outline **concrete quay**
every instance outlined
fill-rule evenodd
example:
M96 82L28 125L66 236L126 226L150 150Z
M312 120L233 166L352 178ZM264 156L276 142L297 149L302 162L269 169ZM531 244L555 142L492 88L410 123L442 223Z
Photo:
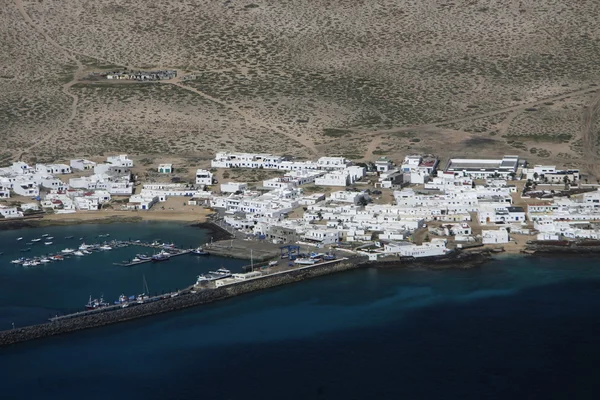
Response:
M280 257L280 246L264 241L251 241L240 239L231 239L229 240L223 240L207 244L204 248L212 255L248 260L252 259L258 263Z

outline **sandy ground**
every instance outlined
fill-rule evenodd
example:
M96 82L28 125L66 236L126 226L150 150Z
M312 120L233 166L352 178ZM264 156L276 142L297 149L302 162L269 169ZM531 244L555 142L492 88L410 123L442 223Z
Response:
M384 154L398 160L408 153L434 153L443 158L464 154L490 155L518 154L534 161L566 166L578 162L591 162L584 154L580 130L582 110L593 100L600 75L596 67L600 56L598 45L597 1L557 2L553 0L465 1L455 2L392 0L340 1L304 0L281 2L257 0L252 3L168 0L150 5L140 2L94 2L90 0L38 1L12 0L0 12L0 122L0 165L19 158L28 161L56 161L78 156L91 157L111 152L125 152L143 157L169 158L196 168L201 160L219 150L284 153L305 157L328 154L368 160ZM177 79L156 83L94 83L83 80L89 72L122 69L177 69L180 73Z

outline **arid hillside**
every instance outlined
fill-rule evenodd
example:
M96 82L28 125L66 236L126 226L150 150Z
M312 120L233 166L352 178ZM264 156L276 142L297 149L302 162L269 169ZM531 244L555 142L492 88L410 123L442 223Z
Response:
M586 106L596 104L600 57L599 1L591 0L566 1L553 0L455 0L328 0L218 1L194 0L151 2L132 0L9 0L0 11L0 164L16 158L46 160L120 152L150 156L207 157L216 150L265 151L309 157L318 154L337 154L356 159L421 152L449 155L521 154L531 160L569 166L578 162L593 167L599 154L594 111ZM86 78L90 72L131 69L176 69L178 78L153 83L92 81Z

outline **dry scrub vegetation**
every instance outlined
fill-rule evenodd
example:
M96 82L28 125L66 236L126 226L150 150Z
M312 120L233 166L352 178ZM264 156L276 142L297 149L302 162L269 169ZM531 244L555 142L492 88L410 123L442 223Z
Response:
M13 158L63 158L120 151L136 154L204 155L222 149L277 152L305 156L328 153L360 158L428 151L440 155L517 153L535 161L573 163L582 158L581 114L595 95L600 57L600 30L595 20L600 13L600 3L594 0L565 1L553 0L459 0L446 2L437 0L335 0L221 1L195 0L152 2L116 0L13 0L0 11L0 139ZM173 68L179 71L178 79L156 83L94 83L81 80L91 70L122 68Z

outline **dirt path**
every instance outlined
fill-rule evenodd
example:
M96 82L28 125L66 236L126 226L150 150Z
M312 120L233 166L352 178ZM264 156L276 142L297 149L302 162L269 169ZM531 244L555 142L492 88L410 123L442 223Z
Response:
M32 29L44 37L47 42L62 53L76 65L76 70L72 80L64 84L62 88L63 93L72 98L72 103L70 107L70 113L68 118L63 124L63 130L72 122L76 115L79 98L76 94L71 93L70 89L80 78L84 68L83 64L80 61L72 52L59 44L46 34L30 17L25 10L22 0L15 0L15 5L18 10L25 21ZM25 150L28 151L55 138L55 135L49 134Z
M283 131L248 114L238 107L207 94L197 89L182 84L179 77L172 80L166 81L159 81L160 83L171 84L181 88L185 90L190 91L208 100L226 107L238 114L251 123L279 134L286 137L304 147L310 150L313 155L318 155L318 152L313 142L307 138L303 137L298 138L291 134Z
M596 176L600 176L600 167L598 164L598 120L600 116L600 95L597 95L588 106L584 108L582 118L582 131L583 149L587 165L589 171Z

